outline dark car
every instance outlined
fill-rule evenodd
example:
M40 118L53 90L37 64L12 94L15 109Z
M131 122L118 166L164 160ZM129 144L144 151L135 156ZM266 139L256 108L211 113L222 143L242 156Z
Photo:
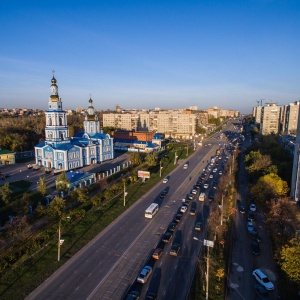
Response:
M161 192L160 197L161 198L163 199L167 194L168 192L165 190Z
M254 213L252 211L248 211L248 216L247 217L249 221L254 221Z
M241 204L239 211L240 213L244 214L245 212L245 207L242 205Z
M255 291L256 295L260 298L259 299L263 300L267 300L271 299L268 293L265 289L264 287L257 283L254 286Z
M174 217L174 221L179 223L180 222L183 215L181 213L177 213Z
M170 255L174 256L178 256L178 254L180 250L180 245L176 243L174 243L171 248L170 253Z
M167 230L171 232L174 232L175 231L178 224L177 222L171 222L170 224L169 222L168 229Z
M260 248L258 243L256 242L252 242L251 245L251 249L253 254L255 255L259 255L260 253Z
M134 300L140 299L140 293L136 291L132 291L126 295L125 300L131 300L136 299Z
M194 202L192 202L191 207L189 213L191 215L195 215L196 213L197 204Z
M214 195L213 194L209 194L208 198L209 202L215 201L214 200Z
M168 231L163 235L162 240L162 242L167 243L169 243L172 238L173 234L173 233Z
M257 242L261 242L261 238L256 231L252 230L254 231L250 231L249 234L250 238L256 241Z
M145 298L145 300L155 300L156 299L156 295L157 294L151 292L147 293L147 294Z
M195 223L195 227L193 228L197 231L201 231L203 226L202 222L199 221Z

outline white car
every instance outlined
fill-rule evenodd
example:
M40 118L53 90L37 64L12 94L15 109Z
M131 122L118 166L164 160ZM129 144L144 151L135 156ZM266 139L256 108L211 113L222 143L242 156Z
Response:
M197 194L197 190L195 189L194 189L190 192L195 195Z
M187 207L188 206L184 205L180 207L182 208L179 210L183 213L185 213L187 211Z
M167 177L163 179L163 183L167 183L168 182L168 178Z
M144 284L145 283L146 283L148 279L152 272L152 267L148 266L145 266L142 270L137 278L137 281Z
M274 290L274 285L266 275L259 269L255 269L252 273L252 274L257 281L267 290Z
M255 210L256 212L256 206L253 202L250 206L250 210L254 212Z

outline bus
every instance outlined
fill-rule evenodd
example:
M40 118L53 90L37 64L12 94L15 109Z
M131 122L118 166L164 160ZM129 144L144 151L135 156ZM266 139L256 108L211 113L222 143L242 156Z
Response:
M158 211L159 207L160 206L156 203L152 203L146 210L145 213L145 217L148 218L153 218Z

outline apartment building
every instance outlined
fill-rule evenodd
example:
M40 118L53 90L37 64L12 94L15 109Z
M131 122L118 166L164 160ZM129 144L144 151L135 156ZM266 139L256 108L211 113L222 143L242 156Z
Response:
M253 112L252 114L255 119L255 123L258 124L260 124L261 120L261 118L262 106L257 106L253 108Z
M180 110L155 110L143 112L143 111L138 112L110 113L103 113L103 127L111 126L117 129L122 129L130 131L134 130L137 131L154 131L176 138L188 138L195 134L196 124L196 115L190 111Z
M279 128L280 106L279 106L275 103L267 103L262 107L261 116L260 133L264 135L270 134L273 133L278 134L279 132Z
M282 107L280 120L282 125L281 126L281 130L283 134L294 135L296 135L298 123L299 106L300 102L300 101L296 101L293 103L291 103Z

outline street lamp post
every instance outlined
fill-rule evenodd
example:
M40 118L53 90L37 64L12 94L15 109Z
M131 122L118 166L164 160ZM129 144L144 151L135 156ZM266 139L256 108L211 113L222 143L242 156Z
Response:
M126 193L127 195L126 191L125 180L123 180L123 186L124 192L123 190L124 194L123 201L125 207L126 203Z
M60 254L61 238L61 218L59 219L58 234L58 261L60 261Z

